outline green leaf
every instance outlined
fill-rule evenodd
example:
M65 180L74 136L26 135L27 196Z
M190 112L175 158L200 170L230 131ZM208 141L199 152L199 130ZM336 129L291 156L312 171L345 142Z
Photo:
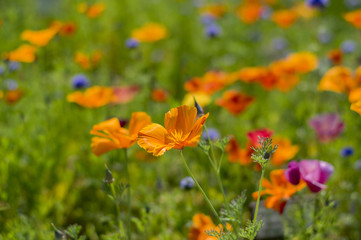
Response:
M225 137L219 140L215 143L215 147L216 146L222 150L223 151L224 151L226 146L233 137L233 136L228 135L228 136Z

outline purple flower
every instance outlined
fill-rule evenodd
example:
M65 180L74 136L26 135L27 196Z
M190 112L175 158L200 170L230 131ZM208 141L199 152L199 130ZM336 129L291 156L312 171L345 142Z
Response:
M334 171L334 167L330 164L326 162L318 160L303 160L298 163L294 161L289 164L288 168L285 172L285 176L287 180L291 183L295 185L299 183L300 179L304 180L311 192L316 193L326 188L325 184Z
M327 6L329 3L329 1L327 0L306 0L306 4L311 7L319 8L323 8Z
M215 20L215 17L209 14L205 14L201 15L201 21L204 25L208 26L209 25L214 24Z
M217 25L216 24L213 24L206 26L205 32L206 36L211 37L209 38L214 38L219 36L221 32L221 28Z
M342 42L341 46L341 50L345 53L350 53L354 52L355 48L356 48L356 44L355 42L350 40L345 40L347 41Z
M183 178L180 182L180 188L183 190L189 190L193 188L195 183L191 177L187 177Z
M288 44L287 45L287 41L283 38L279 37L280 38L274 38L272 41L273 48L278 51L280 51L286 48Z
M353 155L354 151L355 150L351 147L345 147L341 149L340 152L340 156L343 157L348 157Z
M15 80L11 79L8 79L4 81L4 84L7 90L16 90L18 88L18 84Z
M211 128L209 129L208 130L209 137L211 141L216 140L220 138L220 132L219 134L218 130ZM208 140L207 132L205 131L203 131L202 134L202 138L206 140Z
M5 68L4 67L0 65L0 75L1 75L5 72Z
M329 142L336 138L344 129L344 124L340 118L338 114L322 114L316 116L309 120L308 124L309 124L311 128L313 128L317 135L319 141L325 143L325 142Z
M137 48L139 45L139 41L135 39L131 38L127 39L125 44L127 48L132 49Z
M83 74L77 74L72 77L72 82L71 80L73 88L78 89L84 88L89 86L90 84L87 76Z
M9 69L10 71L14 71L18 70L21 64L19 63L21 62L14 61L10 61L8 64Z

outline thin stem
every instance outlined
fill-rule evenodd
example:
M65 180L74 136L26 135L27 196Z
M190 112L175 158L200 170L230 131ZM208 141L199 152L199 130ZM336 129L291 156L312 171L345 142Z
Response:
M217 212L210 201L206 194L194 176L191 171L183 155L183 153L184 152L180 151L180 155L183 161L185 167L189 175L191 176L193 180L196 184L199 190L200 190L208 205L211 209L213 213L216 217L218 221L222 224L224 224L223 223L220 218Z
M114 187L114 183L111 183L109 184L110 186L113 198L113 202L114 202L116 208L117 218L118 229L120 237L122 237L122 234L124 230L123 224L122 224L120 215L120 211L117 200L117 195Z
M128 162L127 149L124 149L125 167L126 176L127 186L127 230L128 240L131 240L131 197L130 180L128 166Z
M204 124L204 128L206 132L208 140L210 145L212 158L214 162L215 163L217 162L215 162L216 160L214 150L214 148L211 140L209 134L208 130L206 126L206 124Z
M257 219L258 209L261 195L262 187L263 179L265 170L263 166L262 168L261 179L260 178L259 187L257 200L256 207L254 217L254 223Z

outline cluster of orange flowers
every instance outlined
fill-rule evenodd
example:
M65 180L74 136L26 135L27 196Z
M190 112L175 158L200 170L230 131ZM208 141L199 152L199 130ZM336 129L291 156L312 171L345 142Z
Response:
M355 111L361 115L361 66L357 68L354 74L353 74L352 70L346 67L342 66L335 66L330 69L325 73L318 86L318 90L323 91L331 91L348 95L348 98L351 104L351 110Z
M95 3L91 5L88 4L84 2L77 4L77 11L80 13L84 14L89 18L96 18L100 16L105 10L106 9L106 5L102 2Z
M40 47L45 47L58 33L61 35L70 35L74 33L75 27L74 23L70 22L65 23L58 21L56 21L51 24L49 28L35 31L31 30L27 30L23 31L21 35L21 39L30 43L31 44L23 44L14 50L4 54L4 58L12 61L16 61L21 62L30 63L35 61L35 54Z
M261 196L268 195L265 201L265 205L267 208L271 208L278 212L282 214L285 206L290 197L299 191L306 187L306 183L302 179L298 185L294 185L289 182L286 178L284 174L285 170L283 168L278 170L274 170L270 173L270 177L271 181L264 179L261 186L265 189L261 191ZM258 192L254 192L252 195L254 199L258 199Z
M250 165L253 161L251 158L253 152L252 147L259 147L258 137L264 137L264 138L272 136L272 132L267 129L261 129L248 132L247 136L248 140L244 148L240 148L239 144L235 138L231 139L226 148L227 154L228 152L229 161L233 163L238 163L242 165ZM274 144L278 146L277 150L272 156L271 160L271 164L275 166L280 166L294 158L297 153L298 153L299 149L298 145L293 145L289 139L282 137L275 137L273 140Z
M188 239L191 240L214 240L218 239L216 237L212 237L207 234L206 231L210 231L213 230L218 232L223 231L223 227L220 223L218 226L215 225L210 217L201 213L198 213L193 216L192 223L193 223L188 233ZM226 226L229 231L231 231L231 227L228 223Z
M85 92L78 91L68 94L67 99L68 102L73 102L83 107L90 108L96 108L104 106L111 103L114 104L123 104L131 101L139 90L139 87L135 86L111 87L94 86L89 88L85 90Z
M193 78L185 83L185 89L189 92L186 96L184 100L184 104L191 104L193 101L193 96L197 99L198 103L202 106L209 104L212 94L219 91L225 87L231 84L235 81L237 76L233 74L228 74L224 72L215 71L211 71L206 73L203 77L197 77ZM236 115L242 112L253 102L254 98L235 90L231 90L224 92L223 97L216 101L216 104L223 107L228 110L231 114Z
M191 104L193 101L193 97L195 97L200 105L204 106L210 103L212 95L233 83L238 79L243 82L248 83L258 83L268 90L275 89L285 92L290 90L297 85L300 79L300 75L307 73L317 68L318 64L318 59L314 54L307 52L289 54L286 58L274 62L268 67L249 67L243 68L238 71L232 73L228 73L217 71L210 71L201 77L195 77L186 82L184 86L188 93L185 97L183 103L186 104ZM228 110L231 114L236 115L240 114L254 102L254 98L236 90L229 90L224 92L222 97L217 100L216 104L223 107Z
M303 18L307 19L312 18L317 11L307 6L304 2L300 4L295 6L289 9L285 9L274 11L271 16L271 20L275 23L282 28L287 28L291 26L299 18ZM267 10L266 5L274 5L278 0L271 1L273 0L266 1L268 0L245 0L237 9L236 14L241 21L247 24L251 24L259 20L265 14Z
M262 85L265 89L270 90L275 88L281 91L285 92L290 90L297 85L300 79L300 74L305 74L316 69L318 65L318 61L317 57L313 54L308 52L301 52L299 53L294 53L289 55L284 59L273 62L270 66L266 67L250 67L244 68L238 71L238 76L240 80L249 83L258 83Z
M75 53L74 60L74 61L85 70L88 70L96 67L99 63L102 58L102 53L99 51L94 51L91 55L87 55L84 53L79 51Z

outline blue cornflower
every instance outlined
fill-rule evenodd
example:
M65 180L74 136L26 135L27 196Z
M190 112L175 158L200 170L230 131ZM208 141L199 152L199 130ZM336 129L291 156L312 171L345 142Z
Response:
M349 157L353 155L354 151L355 150L351 147L345 147L341 149L339 153L341 157Z
M4 67L0 65L0 75L1 75L5 72L5 68Z
M193 188L195 183L191 177L187 177L183 178L180 182L180 188L183 190L189 190Z
M213 16L209 14L205 14L201 15L201 22L205 25L207 26L215 23L215 19L214 16Z
M211 37L209 38L214 38L219 36L221 32L221 28L217 25L216 24L213 24L206 26L205 32L206 36Z
M130 39L127 39L125 44L127 48L132 49L137 48L139 45L140 44L139 41L133 38L128 38Z
M272 41L272 45L275 50L280 51L284 49L288 46L288 44L286 40L286 39L280 37L278 38L274 38Z
M14 71L18 70L21 65L20 62L14 61L10 61L8 64L9 69L10 71Z
M16 90L18 88L18 84L15 80L11 79L8 79L4 81L4 84L7 90Z
M212 128L208 129L208 131L209 137L211 141L216 140L220 138L220 134L219 131L213 128ZM207 132L205 131L203 131L202 134L202 138L206 140L208 140Z
M327 0L306 0L306 4L311 7L319 8L323 8L327 6L329 3L329 1Z
M76 89L79 89L88 87L90 85L89 80L87 76L83 74L77 74L72 77L72 87Z
M356 47L356 43L354 41L350 40L346 40L342 42L341 47L342 51L345 53L350 53L354 52L354 51Z

